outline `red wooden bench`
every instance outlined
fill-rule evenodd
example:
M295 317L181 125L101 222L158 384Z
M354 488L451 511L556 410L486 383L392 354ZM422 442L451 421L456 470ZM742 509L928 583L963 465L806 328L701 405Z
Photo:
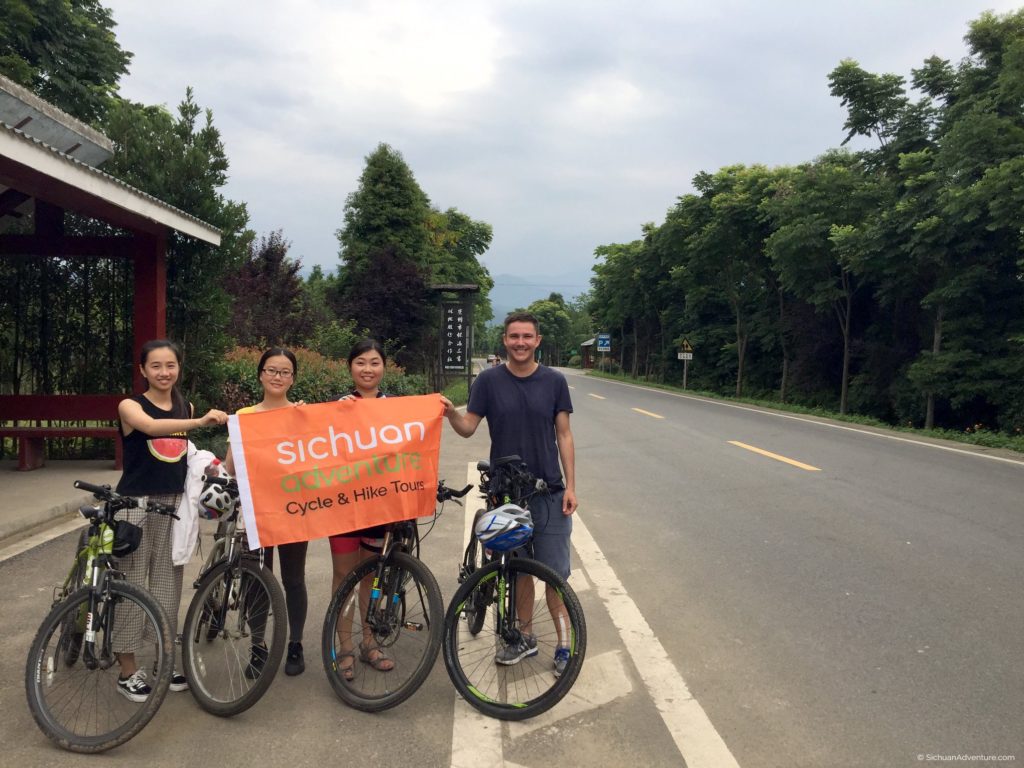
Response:
M18 470L26 471L43 467L45 454L44 447L45 440L51 438L83 437L114 440L115 469L122 469L122 446L116 422L118 405L127 395L115 394L96 395L0 395L0 436L18 439ZM73 421L110 422L110 425L79 425L64 423ZM37 422L48 422L45 426Z

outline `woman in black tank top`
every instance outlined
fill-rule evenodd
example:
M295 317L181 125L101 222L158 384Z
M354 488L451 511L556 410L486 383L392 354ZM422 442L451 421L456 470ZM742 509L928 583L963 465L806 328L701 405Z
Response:
M118 410L124 460L123 473L117 487L118 493L138 497L144 497L177 507L184 489L187 469L187 432L198 427L227 423L227 413L212 409L200 418L192 418L192 407L186 403L177 386L181 365L181 353L171 341L154 339L142 346L139 368L148 385L145 393L121 401ZM171 624L172 634L177 634L178 605L180 600L183 566L174 566L171 556L171 516L146 515L144 507L126 511L124 518L144 528L142 542L137 550L120 561L119 566L127 578L150 591L163 607ZM120 693L135 702L145 701L151 691L146 679L149 670L139 669L135 657L136 646L119 650L120 677L117 684ZM176 671L171 684L171 690L186 690L188 682Z

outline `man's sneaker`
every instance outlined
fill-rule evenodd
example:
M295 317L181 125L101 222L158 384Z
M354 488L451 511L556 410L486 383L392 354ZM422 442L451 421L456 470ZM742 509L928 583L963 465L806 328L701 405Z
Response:
M285 675L294 676L301 674L304 670L303 648L301 642L289 642L285 667Z
M146 681L146 672L140 669L127 678L118 677L117 683L117 687L121 694L133 702L141 703L146 701L152 690Z
M568 648L560 647L556 649L554 656L554 675L557 679L562 675L565 670L570 658L570 652Z
M261 675L267 660L269 652L266 644L256 644L252 646L250 660L244 673L246 678L253 680L258 679Z
M536 655L538 651L536 638L532 635L523 633L517 642L508 645L503 648L499 649L495 656L495 663L502 665L513 665L525 658Z

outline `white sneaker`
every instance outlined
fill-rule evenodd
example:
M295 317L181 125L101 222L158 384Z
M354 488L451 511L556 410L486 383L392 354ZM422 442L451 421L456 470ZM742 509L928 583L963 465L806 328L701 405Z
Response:
M152 690L146 681L147 674L144 670L140 669L127 678L118 677L117 686L120 693L133 702L138 703L142 703L146 701Z
M189 685L186 676L176 670L171 677L171 681L168 689L173 692L179 692L189 690Z

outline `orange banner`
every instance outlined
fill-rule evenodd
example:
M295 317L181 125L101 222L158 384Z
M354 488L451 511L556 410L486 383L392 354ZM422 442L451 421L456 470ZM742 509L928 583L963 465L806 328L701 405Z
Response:
M354 399L231 416L228 425L249 545L253 548L307 540L431 514L435 504L443 407L437 394L367 400Z

